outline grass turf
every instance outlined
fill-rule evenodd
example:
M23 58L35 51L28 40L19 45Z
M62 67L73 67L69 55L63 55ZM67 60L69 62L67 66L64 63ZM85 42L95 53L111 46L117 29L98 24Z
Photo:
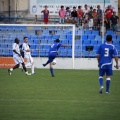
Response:
M48 69L36 69L36 74L31 76L27 76L19 69L13 71L12 76L8 76L7 69L0 69L0 120L119 120L120 118L120 71L114 71L114 75L112 78L110 89L110 94L105 94L105 87L103 93L104 94L99 94L98 71L94 70L55 70L55 77L51 77ZM105 79L104 81L104 88L105 86Z

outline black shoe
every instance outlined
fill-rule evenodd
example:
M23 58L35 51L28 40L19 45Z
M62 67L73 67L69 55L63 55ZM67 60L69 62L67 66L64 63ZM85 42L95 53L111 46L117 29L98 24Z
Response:
M52 77L55 77L53 74Z
M45 67L45 64L42 65Z
M99 93L102 94L102 91L100 89Z
M99 92L101 95L102 93L102 91L104 87L102 86L101 85Z
M11 75L11 72L9 68L8 70L8 74Z

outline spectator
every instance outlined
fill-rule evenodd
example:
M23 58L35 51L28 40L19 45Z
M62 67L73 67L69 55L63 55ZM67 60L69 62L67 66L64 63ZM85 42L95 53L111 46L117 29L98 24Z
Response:
M89 20L89 30L92 30L93 24L93 15L92 17L93 12L93 8L91 7L90 6L90 11L88 12Z
M97 13L96 9L93 9L93 14L92 12L93 20L93 24L95 25L93 25L95 30L96 28L97 30Z
M102 11L100 7L100 5L98 5L97 8L97 26L99 30L100 28L100 27L102 19Z
M84 24L84 28L86 31L86 27L88 23L89 19L89 15L88 14L89 10L87 5L85 3L85 7L84 5L85 9L82 11L84 12L83 19Z
M87 5L85 4L84 8L86 8L82 11L84 12L84 16L82 17L85 17L86 13L87 13L91 10L89 10Z
M69 8L69 7L66 8L65 19L66 23L70 23L71 21L71 12Z
M112 10L110 4L107 9L105 11L105 16L108 22L108 25L106 26L106 30L110 29L110 19L113 13L113 8Z
M76 7L73 7L73 11L71 12L72 22L74 25L77 21L77 14Z
M44 17L44 21L43 21L46 25L48 22L49 14L49 10L46 9L49 7L45 6L45 9L40 12L43 13Z
M61 6L61 9L59 11L59 18L60 16L59 22L60 24L64 24L65 14L64 6Z
M89 17L88 13L86 13L83 19L84 26L84 30L86 30L86 27L89 21Z
M119 22L119 17L117 16L115 11L114 10L113 14L110 19L111 26L113 31L116 31L117 25Z
M78 6L77 15L77 23L78 27L80 24L82 27L82 23L83 11L81 8L81 6Z

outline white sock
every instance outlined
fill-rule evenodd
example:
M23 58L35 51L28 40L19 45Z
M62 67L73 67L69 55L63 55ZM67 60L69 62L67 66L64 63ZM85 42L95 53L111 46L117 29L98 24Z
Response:
M31 67L31 70L33 74L34 72L34 63Z
M10 71L13 71L13 68L10 68Z

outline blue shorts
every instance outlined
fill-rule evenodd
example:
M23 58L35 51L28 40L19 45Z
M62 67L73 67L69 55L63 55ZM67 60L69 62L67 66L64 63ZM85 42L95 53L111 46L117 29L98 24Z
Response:
M49 53L48 58L51 63L56 57L56 53Z
M99 69L99 76L105 76L103 75L109 76L113 75L112 69Z

